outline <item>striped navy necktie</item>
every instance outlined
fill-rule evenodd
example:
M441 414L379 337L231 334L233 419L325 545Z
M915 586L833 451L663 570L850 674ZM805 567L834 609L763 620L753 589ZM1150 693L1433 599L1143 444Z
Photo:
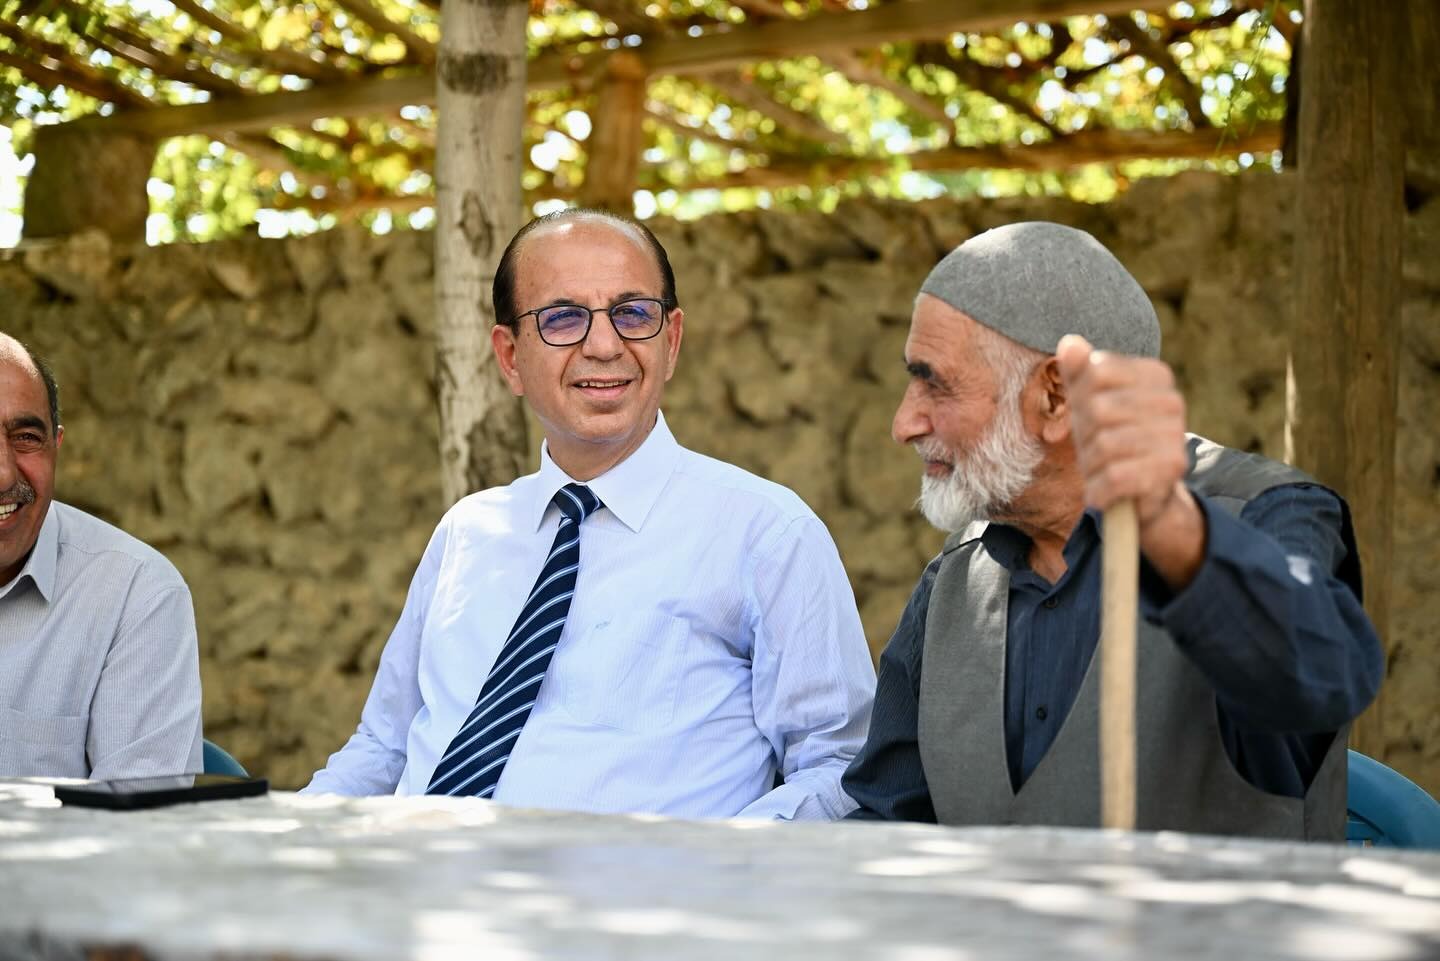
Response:
M602 505L597 496L582 484L568 484L555 494L553 502L563 514L551 551L479 694L477 702L436 767L426 794L492 796L520 733L534 705L549 664L560 640L576 585L579 562L580 523Z

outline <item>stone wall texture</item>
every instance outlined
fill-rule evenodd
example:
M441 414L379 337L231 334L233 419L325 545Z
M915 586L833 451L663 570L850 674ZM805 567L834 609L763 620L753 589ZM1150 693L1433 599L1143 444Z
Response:
M431 237L423 232L376 236L346 229L286 242L246 238L202 246L114 249L97 233L0 255L0 326L50 358L61 383L67 431L57 489L61 498L118 524L167 553L192 585L200 634L207 734L282 787L298 786L351 733L414 566L441 511L431 349L433 322ZM1234 446L1281 456L1292 250L1290 177L1265 173L1233 178L1201 173L1139 182L1112 205L1092 206L1049 198L848 204L833 213L750 212L653 226L670 252L687 320L683 354L664 407L681 442L792 486L828 522L845 559L873 650L884 644L917 576L942 540L911 508L919 487L917 458L889 440L890 419L906 379L901 359L912 300L926 271L949 249L981 230L1016 220L1050 219L1088 229L1117 253L1151 294L1161 317L1167 357L1186 392L1192 428ZM1440 439L1440 196L1411 210L1407 231L1397 470L1395 604L1385 707L1386 760L1440 794Z

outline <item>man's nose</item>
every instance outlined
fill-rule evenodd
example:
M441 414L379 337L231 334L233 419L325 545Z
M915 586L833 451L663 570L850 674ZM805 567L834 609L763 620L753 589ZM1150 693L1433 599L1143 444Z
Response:
M18 467L16 458L8 438L0 437L0 492L7 491L14 486L18 478Z
M592 321L586 337L581 346L583 355L598 360L615 359L623 349L623 342L616 330L608 312L595 311L592 316Z
M913 383L906 388L892 421L892 439L898 443L908 445L916 442L929 434L931 429L928 418L916 396L917 388Z

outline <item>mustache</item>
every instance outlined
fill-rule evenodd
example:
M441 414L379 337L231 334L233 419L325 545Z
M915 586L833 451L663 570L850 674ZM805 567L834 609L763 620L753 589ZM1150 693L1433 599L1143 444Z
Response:
M935 440L925 440L917 442L912 445L921 459L927 461L953 464L956 460L955 453L945 445Z
M25 505L32 503L36 500L36 492L28 482L21 478L16 481L11 487L4 491L0 491L0 503Z

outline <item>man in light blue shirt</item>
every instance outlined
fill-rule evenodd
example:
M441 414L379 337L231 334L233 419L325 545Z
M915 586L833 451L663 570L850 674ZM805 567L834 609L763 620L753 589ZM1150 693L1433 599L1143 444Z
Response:
M98 780L198 773L201 767L201 695L195 622L189 591L176 569L158 552L103 521L53 499L56 462L63 436L55 378L17 341L0 332L0 776L89 777Z
M651 812L690 817L839 818L853 808L838 780L865 737L875 678L850 588L829 533L799 497L782 487L678 445L658 408L678 358L684 322L666 252L644 226L604 213L568 211L532 222L511 241L496 272L493 347L510 389L525 398L545 431L540 470L509 485L466 496L445 515L422 558L354 737L314 777L307 792L476 794L514 805L608 812Z

